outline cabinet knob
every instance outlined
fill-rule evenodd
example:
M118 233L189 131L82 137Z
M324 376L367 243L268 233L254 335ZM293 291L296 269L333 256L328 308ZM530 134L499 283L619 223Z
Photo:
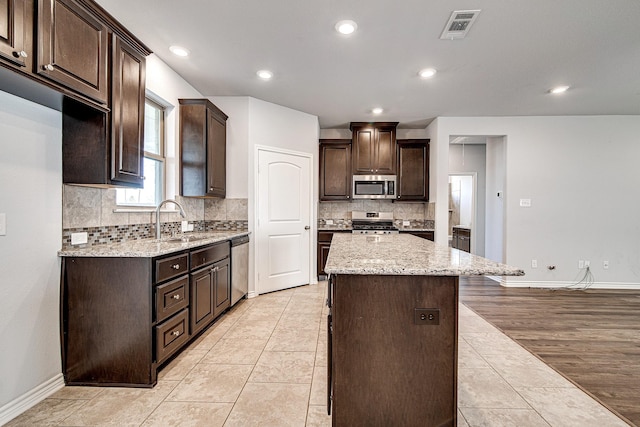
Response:
M351 197L349 196L348 194L346 197L347 199Z
M178 300L180 299L180 294L174 294L172 297L173 299Z
M53 71L54 69L53 65L51 64L45 64L47 65L43 65L43 69L47 71Z
M174 331L173 330L172 335L176 336L176 337L180 335L180 331L176 331L178 330Z
M212 187L210 187L210 191L213 191L215 189Z
M175 264L170 267L175 270L179 270L180 269L180 265L179 264Z
M14 56L21 58L27 58L28 56L27 51L26 53L23 49L22 51L16 51L14 52Z

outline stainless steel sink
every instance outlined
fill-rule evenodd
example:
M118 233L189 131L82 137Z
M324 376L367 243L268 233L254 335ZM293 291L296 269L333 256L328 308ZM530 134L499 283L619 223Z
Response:
M163 240L163 242L174 243L185 243L197 241L205 239L207 237L199 236L176 236L165 240Z

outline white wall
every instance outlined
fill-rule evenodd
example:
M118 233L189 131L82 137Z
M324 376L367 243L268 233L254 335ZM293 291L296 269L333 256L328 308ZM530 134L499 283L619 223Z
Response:
M449 146L449 174L462 174L464 173L475 174L476 184L475 182L476 192L475 208L477 217L472 229L472 247L475 248L474 254L484 256L485 250L485 216L486 208L485 204L486 186L486 144L468 144L463 147L458 144L453 144ZM472 218L470 222L474 222Z
M6 236L0 236L0 360L0 425L8 421L27 407L17 407L10 402L30 392L47 394L62 386L59 319L59 289L60 265L57 253L61 246L62 222L62 200L61 113L0 91L0 145L2 152L0 159L0 213L6 213Z
M525 269L526 276L507 279L507 284L515 286L563 286L576 282L580 275L578 260L590 260L596 287L640 287L640 246L635 238L627 237L640 235L638 184L640 177L637 161L640 157L640 116L565 116L555 117L439 118L428 127L436 134L437 146L445 145L451 135L506 135L505 225L505 262ZM438 203L448 188L443 180L437 180ZM444 201L436 205L436 228L440 228L437 218L447 207ZM532 199L531 208L519 208L520 198ZM449 160L438 155L439 166L446 168ZM604 270L602 266L603 259L610 261L610 269ZM539 267L535 270L530 267L532 259L537 259ZM555 270L546 269L547 264L556 266Z
M503 137L487 138L486 155L486 169L487 173L486 190L486 205L485 228L486 232L485 239L485 257L497 262L504 262L504 253L503 249L504 233L504 196L506 188L505 181L505 163L506 159L505 148L505 141Z
M317 117L285 107L250 97L214 96L208 98L229 116L227 124L227 197L236 198L248 198L248 230L255 234L255 156L256 146L265 146L311 154L313 169L313 193L314 207L312 211L311 237L316 234L318 189L318 146L319 130ZM250 241L249 294L254 295L256 290L255 275L255 238ZM312 277L318 277L315 273L315 243L311 248Z

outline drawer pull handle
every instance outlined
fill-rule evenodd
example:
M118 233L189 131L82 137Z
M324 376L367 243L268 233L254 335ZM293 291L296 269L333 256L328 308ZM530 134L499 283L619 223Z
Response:
M53 65L51 64L45 64L47 65L43 65L43 69L47 71L53 71L54 69Z
M176 300L177 300L181 299L180 294L175 294L171 297Z
M23 50L21 51L15 51L13 55L19 58L27 58L28 56L28 54Z
M178 330L174 331L173 330L172 335L176 336L176 337L180 335L180 331L176 331Z
M180 269L180 265L179 264L175 264L170 267L176 270L179 270Z

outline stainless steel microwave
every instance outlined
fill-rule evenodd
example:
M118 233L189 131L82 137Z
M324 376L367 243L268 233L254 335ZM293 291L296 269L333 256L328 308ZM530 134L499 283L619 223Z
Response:
M353 194L353 199L396 199L396 175L354 175L352 188Z

